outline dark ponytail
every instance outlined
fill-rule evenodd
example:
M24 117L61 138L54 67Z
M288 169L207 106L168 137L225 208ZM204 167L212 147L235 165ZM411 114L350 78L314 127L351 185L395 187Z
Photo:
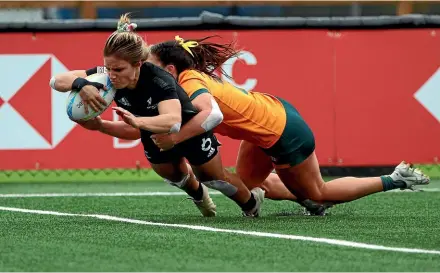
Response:
M201 39L187 40L185 41L179 37L177 35L175 41L169 41L153 45L150 49L150 53L155 55L160 60L163 65L173 64L179 74L186 69L194 69L207 74L213 77L218 78L214 72L217 70L222 74L228 78L232 78L222 69L222 65L229 59L240 55L240 50L237 50L235 41L224 44L209 42L208 40L214 37L220 37L218 36L209 36Z

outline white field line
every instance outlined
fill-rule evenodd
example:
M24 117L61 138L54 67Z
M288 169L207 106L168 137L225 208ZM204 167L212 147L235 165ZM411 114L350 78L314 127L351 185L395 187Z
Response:
M131 196L183 196L188 194L180 190L180 192L130 192L104 193L106 192L96 193L28 193L20 194L22 193L12 194L0 194L0 198L18 198L41 197L110 197L114 196L118 197ZM210 194L220 194L220 192L211 192L210 190Z
M196 225L176 224L163 223L146 221L126 218L116 217L107 215L91 214L81 214L58 212L54 211L34 210L10 207L0 207L0 210L25 213L50 215L59 216L87 217L111 221L122 222L143 225L156 226L174 228L180 228L200 231L220 233L225 233L252 236L271 238L304 241L318 243L341 246L373 250L377 250L408 253L431 254L440 255L440 250L430 250L411 248L390 247L379 245L368 244L342 240L293 235L250 231L216 228Z

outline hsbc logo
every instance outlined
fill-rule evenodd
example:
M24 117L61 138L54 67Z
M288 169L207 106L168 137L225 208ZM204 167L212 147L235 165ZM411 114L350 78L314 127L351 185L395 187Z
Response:
M76 124L69 119L65 111L65 105L68 93L61 93L51 89L48 83L52 76L68 70L54 55L48 54L0 54L0 81L3 85L0 89L0 150L36 150L53 149L69 134Z
M414 95L415 99L429 112L440 122L440 108L439 104L440 100L440 90L439 92L440 84L440 69L436 69L438 70L432 75Z

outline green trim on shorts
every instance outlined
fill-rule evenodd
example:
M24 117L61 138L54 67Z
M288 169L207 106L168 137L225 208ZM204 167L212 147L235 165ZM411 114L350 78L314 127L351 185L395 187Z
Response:
M190 99L191 101L197 97L198 96L204 93L209 93L209 92L206 88L203 88L199 89L193 93L190 97Z

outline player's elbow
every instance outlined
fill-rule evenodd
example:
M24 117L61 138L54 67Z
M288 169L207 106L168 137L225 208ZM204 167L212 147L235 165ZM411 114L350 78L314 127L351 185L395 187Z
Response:
M77 77L72 75L67 72L66 73L62 73L54 76L49 80L49 85L52 89L60 92L64 92L72 90L71 85L73 81L73 79Z
M215 127L221 124L224 118L223 113L220 111L215 111L217 112L213 113L213 126Z
M54 76L50 79L49 84L49 85L52 89L56 90L56 86L55 85L56 81L56 77Z
M221 124L224 118L223 114L218 107L213 107L210 111L209 115L208 116L201 126L205 131L209 131L213 129L217 126Z
M169 121L168 124L168 132L173 133L177 133L180 131L182 119L180 114L178 115L170 115Z

